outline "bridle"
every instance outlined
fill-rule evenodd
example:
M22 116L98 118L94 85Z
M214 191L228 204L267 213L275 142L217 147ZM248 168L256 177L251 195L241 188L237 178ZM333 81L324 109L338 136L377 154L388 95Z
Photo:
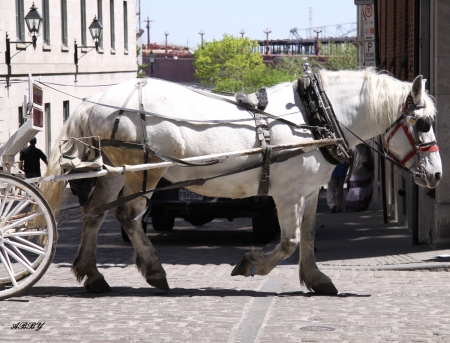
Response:
M433 141L424 143L420 142L419 133L421 132L425 133L429 131L431 127L431 118L427 117L417 117L415 111L426 107L422 104L415 105L410 92L402 106L402 116L386 130L385 137L385 150L391 158L406 168L406 164L415 156L417 157L416 166L416 176L425 179L426 177L422 154L424 152L438 152L439 149L436 141ZM412 149L406 156L399 156L391 151L390 145L393 137L402 130L404 132ZM409 127L414 127L415 129L411 131Z

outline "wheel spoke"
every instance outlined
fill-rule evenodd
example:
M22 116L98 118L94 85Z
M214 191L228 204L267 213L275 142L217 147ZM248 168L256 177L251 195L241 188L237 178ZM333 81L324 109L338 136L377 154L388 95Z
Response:
M7 252L6 257L8 257L7 254L8 254L13 257L16 261L23 265L31 274L35 273L35 270L33 269L24 261L12 251L5 246L4 249Z
M19 237L17 237L13 238L25 244L27 244L31 247L33 247L39 250L40 249L44 250L43 249L42 247L33 243L29 241Z
M0 252L0 259L2 262L10 278L13 285L13 286L17 286L18 285L16 279L15 279L13 274L11 270L9 265L8 265L6 260L1 251ZM4 250L3 248L2 250Z
M45 253L44 249L41 248L38 250L23 244L21 244L17 242L12 241L8 239L4 239L4 243L6 244L7 243L11 245L15 246L24 250L28 250L29 251L40 255L44 255Z
M33 214L29 216L22 218L3 228L2 227L3 232L5 232L12 228L17 226L37 216L42 214L42 211L40 211L38 212Z
M3 220L0 224L0 226L3 226L5 222L7 222L10 218L12 216L16 214L20 209L26 200L25 196L16 206Z
M14 251L30 266L33 264L28 260L26 256L24 256L22 252L14 246L11 246Z
M25 231L21 231L10 233L4 233L4 236L2 237L8 237L27 236L34 236L47 235L48 233L48 231L46 230L44 231L31 231L29 232Z
M9 184L7 184L3 198L1 202L0 209L0 217L1 217L3 212L4 206L5 206L9 191L10 191L11 185Z

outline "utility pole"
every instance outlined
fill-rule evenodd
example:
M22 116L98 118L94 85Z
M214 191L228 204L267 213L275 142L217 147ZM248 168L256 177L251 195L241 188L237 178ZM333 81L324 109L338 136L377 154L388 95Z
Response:
M271 30L267 28L262 32L266 33L266 55L269 55L270 53L269 40L268 35L269 37L269 33L273 32Z
M154 22L153 20L149 20L149 17L147 17L147 20L142 21L147 23L146 27L147 29L147 49L150 49L150 31L151 25L150 27L150 22Z
M165 43L165 54L169 53L168 52L167 39L167 38L169 34L169 32L167 31L165 31L165 38L166 36Z
M200 36L201 34L201 46L203 49L203 35L206 33L204 32L206 31L203 30L199 31Z
M314 30L314 33L315 31L317 36L316 41L316 55L319 56L320 54L320 49L319 38L319 34L323 31L321 30Z

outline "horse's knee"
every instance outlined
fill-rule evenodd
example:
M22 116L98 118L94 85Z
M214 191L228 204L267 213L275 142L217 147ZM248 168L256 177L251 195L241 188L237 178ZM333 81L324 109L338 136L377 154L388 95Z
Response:
M287 256L291 256L295 251L298 245L298 239L294 238L295 239L281 239L280 244L280 248L281 252Z

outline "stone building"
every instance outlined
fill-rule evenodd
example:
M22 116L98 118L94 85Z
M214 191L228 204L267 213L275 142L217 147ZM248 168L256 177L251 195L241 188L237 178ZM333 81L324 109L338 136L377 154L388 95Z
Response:
M371 23L367 19L373 12L375 58L374 65L380 69L387 71L400 80L411 81L419 74L427 79L426 88L434 98L438 112L434 125L443 165L443 177L438 187L434 191L415 186L411 176L387 162L384 169L386 178L384 184L381 177L382 171L379 166L375 174L376 178L374 187L376 200L381 204L385 201L387 215L404 224L412 230L412 243L428 243L435 247L450 246L450 179L448 175L450 163L450 117L448 113L450 109L450 69L446 66L450 64L449 43L450 23L448 19L450 15L450 2L445 0L373 0L372 8L368 8L364 5L358 6L358 43L360 48L359 59L361 68L366 65L364 59L368 45L367 38ZM383 198L382 189L383 183L386 188L386 194Z
M37 135L38 147L48 154L54 145L64 122L84 97L106 90L109 85L125 81L136 77L137 65L136 57L135 0L98 0L94 1L80 0L35 0L34 3L43 19L35 50L27 42L31 41L24 19L33 3L31 0L0 1L0 146L12 136L24 122L22 107L28 87L26 80L30 69L35 80L44 81L43 91L44 129ZM92 48L94 42L88 29L95 16L103 26L102 34L98 42L99 46L98 52ZM7 34L10 40L11 59L9 69L5 60L6 40ZM78 46L78 65L75 64L75 40ZM6 85L9 78L10 85Z

